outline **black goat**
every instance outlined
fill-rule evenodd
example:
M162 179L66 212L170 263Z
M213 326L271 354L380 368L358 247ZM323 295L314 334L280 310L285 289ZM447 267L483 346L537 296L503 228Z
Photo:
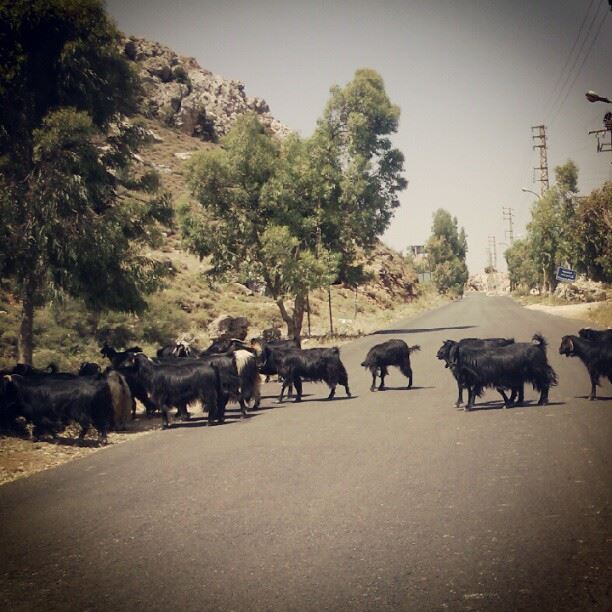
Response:
M101 377L76 377L68 378L54 375L25 377L18 375L3 376L0 397L2 421L12 424L20 417L33 424L33 436L37 438L48 432L55 436L71 422L76 422L80 424L79 440L81 441L92 424L97 429L100 442L106 443L107 432L114 423L111 392L106 380Z
M117 351L112 347L105 343L100 353L109 359L113 368L123 376L129 388L132 398L132 409L131 407L132 418L134 418L136 413L136 400L138 400L144 405L147 416L153 415L159 408L150 397L142 381L137 375L134 367L125 365L126 360L133 358L134 354L142 352L139 346L129 348L124 351Z
M254 352L252 348L239 339L233 338L219 338L221 339L214 340L208 348L201 351L200 356L204 357L209 355L224 354L240 350L246 350L250 352Z
M127 358L136 353L141 353L142 351L141 347L135 346L119 352L105 342L100 352L101 355L108 358L114 368L120 367Z
M167 345L157 350L156 354L158 358L169 357L184 358L195 357L193 350L187 342L182 341L178 341L173 344Z
M377 373L380 377L380 384L377 390L381 391L385 389L384 381L388 373L387 366L396 366L408 379L408 389L412 388L413 376L410 361L410 356L411 352L419 351L421 346L417 345L410 347L402 339L393 339L376 345L369 350L365 359L360 365L369 369L372 375L372 384L369 390L374 391L376 387L376 379Z
M78 372L79 376L89 376L99 374L101 374L102 370L100 365L96 363L92 362L82 362L79 368Z
M436 355L438 359L445 361L445 367L450 369L457 383L458 391L458 396L455 406L459 407L463 402L463 390L466 386L460 375L460 366L462 355L465 349L483 349L509 345L514 343L514 339L498 338L478 339L480 338L465 338L458 341L449 340L445 340ZM523 402L523 391L521 386L520 390L513 390L511 401L514 401L517 392L519 396L519 402Z
M282 340L265 342L260 339L253 339L250 344L256 352L259 369L260 373L266 376L265 382L269 382L271 375L278 374L278 368L281 361L286 354L292 351L299 350L301 346L300 342L296 340Z
M314 382L323 381L330 387L330 393L327 399L332 399L335 395L336 386L340 384L344 386L348 397L351 397L348 382L348 376L345 368L340 359L339 349L336 347L328 349L316 348L303 350L295 349L285 354L278 365L278 372L283 380L281 391L278 401L282 402L285 389L292 384L296 391L296 403L302 400L302 380L306 379Z
M208 411L208 424L212 425L217 418L218 403L219 374L214 367L202 360L178 360L173 363L154 363L142 353L134 354L125 364L129 366L133 364L136 374L143 384L155 404L159 406L162 412L162 428L169 427L168 411L172 406L177 407L179 416L188 417L187 405L195 401L200 401L203 408Z
M581 328L578 333L580 337L589 340L597 342L601 342L612 343L612 329L600 330L596 330L589 328Z
M474 405L475 397L480 396L487 387L495 388L502 396L505 407L513 405L504 392L508 389L521 389L525 383L531 383L540 393L538 405L548 404L549 387L557 384L557 375L548 363L546 355L546 341L541 335L535 334L531 343L517 343L484 349L465 348L461 360L458 364L459 375L469 389L469 398L465 410L469 410ZM519 403L523 399L519 395Z
M564 354L566 357L575 356L579 357L587 369L591 380L591 392L588 400L596 400L596 387L599 383L599 379L603 376L608 378L612 383L612 343L594 341L572 335L567 335L562 338L559 350L559 354Z
M22 363L18 363L12 368L11 373L16 374L22 376L43 375L52 374L58 373L58 366L54 363L50 363L46 368L42 369L36 368L31 365Z
M260 401L260 379L255 358L248 350L237 350L226 354L212 354L201 357L201 361L209 364L217 370L219 376L218 421L224 422L226 404L230 401L239 403L242 417L247 417L247 402L254 401L253 408L258 409Z

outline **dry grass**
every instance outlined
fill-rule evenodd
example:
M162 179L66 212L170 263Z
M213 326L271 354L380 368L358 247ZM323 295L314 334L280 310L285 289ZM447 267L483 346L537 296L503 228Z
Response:
M604 328L612 328L612 301L608 301L604 303L599 305L593 309L590 314L590 319L597 327Z

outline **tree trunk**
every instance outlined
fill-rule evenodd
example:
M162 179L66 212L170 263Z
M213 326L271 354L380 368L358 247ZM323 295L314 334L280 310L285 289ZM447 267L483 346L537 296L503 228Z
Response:
M304 294L300 294L295 297L294 304L293 313L288 312L282 299L277 299L276 302L281 314L283 320L287 326L287 335L289 339L301 340L301 332L305 310L305 306L306 302Z
M33 347L33 330L35 284L33 278L27 278L24 283L22 293L22 308L18 342L18 349L17 362L32 365Z
M287 326L287 336L290 340L295 338L295 331L294 320L292 316L288 312L281 297L276 302L283 320Z
M305 311L306 299L304 294L299 294L295 297L294 304L294 310L293 314L294 326L294 339L301 340L301 332Z

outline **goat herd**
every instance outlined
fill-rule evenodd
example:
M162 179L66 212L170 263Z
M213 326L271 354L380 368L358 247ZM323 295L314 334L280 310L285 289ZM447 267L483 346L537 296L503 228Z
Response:
M55 437L71 423L80 424L80 441L92 425L96 428L100 442L105 443L108 429L125 429L128 420L134 417L137 399L142 402L148 416L160 410L164 429L169 425L168 411L174 407L178 418L189 419L188 405L198 400L207 414L207 424L224 423L227 402L238 403L243 417L249 404L256 410L260 402L260 375L270 376L276 374L282 382L279 400L295 391L295 402L302 400L302 381L326 382L330 390L328 399L333 399L337 384L343 385L347 396L351 396L347 374L337 347L302 349L298 341L282 340L268 342L253 340L249 346L237 339L217 340L204 351L198 352L181 342L159 349L155 359L148 358L138 346L120 352L105 344L100 352L112 364L104 370L96 363L83 363L78 374L60 372L52 365L43 371L20 363L10 370L0 371L0 429L20 435L29 435L28 426L32 426L32 435L35 439L47 434ZM453 375L458 387L457 407L463 403L463 389L468 391L466 410L470 410L486 388L494 388L501 394L505 407L523 403L525 383L531 384L540 394L538 404L547 404L550 387L557 383L557 377L547 360L545 339L536 333L530 343L518 343L506 338L446 340L436 354ZM590 400L596 398L596 386L603 375L612 382L612 329L603 331L581 329L578 336L570 335L562 337L559 354L579 357L588 370L591 382ZM408 380L408 389L412 386L411 353L421 349L418 345L410 347L401 339L393 339L370 348L362 364L372 375L371 391L376 390L376 377L380 378L379 390L384 390L389 366L396 366Z

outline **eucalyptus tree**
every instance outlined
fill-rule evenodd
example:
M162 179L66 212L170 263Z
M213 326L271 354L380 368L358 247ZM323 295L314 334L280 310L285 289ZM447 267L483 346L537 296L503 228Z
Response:
M400 109L390 103L379 75L371 70L357 70L353 80L343 88L333 86L329 101L313 135L306 140L293 135L280 142L265 132L255 116L249 115L239 118L218 149L203 152L188 163L188 174L192 192L199 205L186 205L181 212L183 235L188 246L201 256L212 255L212 274L218 277L238 274L258 276L264 280L268 291L277 304L290 336L300 337L307 291L328 285L336 279L353 282L359 277L359 266L354 265L356 246L370 247L388 226L394 210L399 204L398 194L407 184L402 176L403 156L392 144L389 135L397 130Z
M193 157L187 167L189 181L198 205L185 205L180 212L182 233L187 246L201 257L211 255L212 275L221 279L239 275L245 278L259 278L264 280L267 290L277 305L290 337L300 337L307 291L328 284L336 275L337 259L317 239L317 204L312 200L317 181L309 162L309 148L305 142L293 134L282 142L267 134L255 115L244 115L238 119L232 129L221 141L221 148L207 151Z
M465 262L467 250L467 240L464 228L459 229L457 217L452 217L445 209L438 209L433 215L432 233L426 245L426 249L431 266L433 279L438 290L442 293L452 293L461 295L468 278L468 270Z
M403 176L404 157L400 150L393 146L391 136L398 131L400 109L389 100L382 77L375 70L363 68L356 71L353 79L345 87L335 86L330 89L331 95L312 137L313 160L320 179L318 199L323 210L320 229L322 241L331 249L341 255L341 275L344 280L350 280L351 271L358 272L353 266L357 247L371 248L388 227L399 202L399 194L408 184Z
M0 64L0 216L3 221L0 231L0 273L11 280L22 307L17 359L32 363L34 310L59 291L83 298L90 307L140 311L145 307L143 293L154 288L160 279L160 265L140 254L142 245L155 239L157 221L168 221L171 213L169 197L159 189L159 181L153 172L134 171L133 154L143 140L145 131L123 118L134 110L139 81L119 52L119 34L99 0L14 0L0 2L0 47L4 50Z

